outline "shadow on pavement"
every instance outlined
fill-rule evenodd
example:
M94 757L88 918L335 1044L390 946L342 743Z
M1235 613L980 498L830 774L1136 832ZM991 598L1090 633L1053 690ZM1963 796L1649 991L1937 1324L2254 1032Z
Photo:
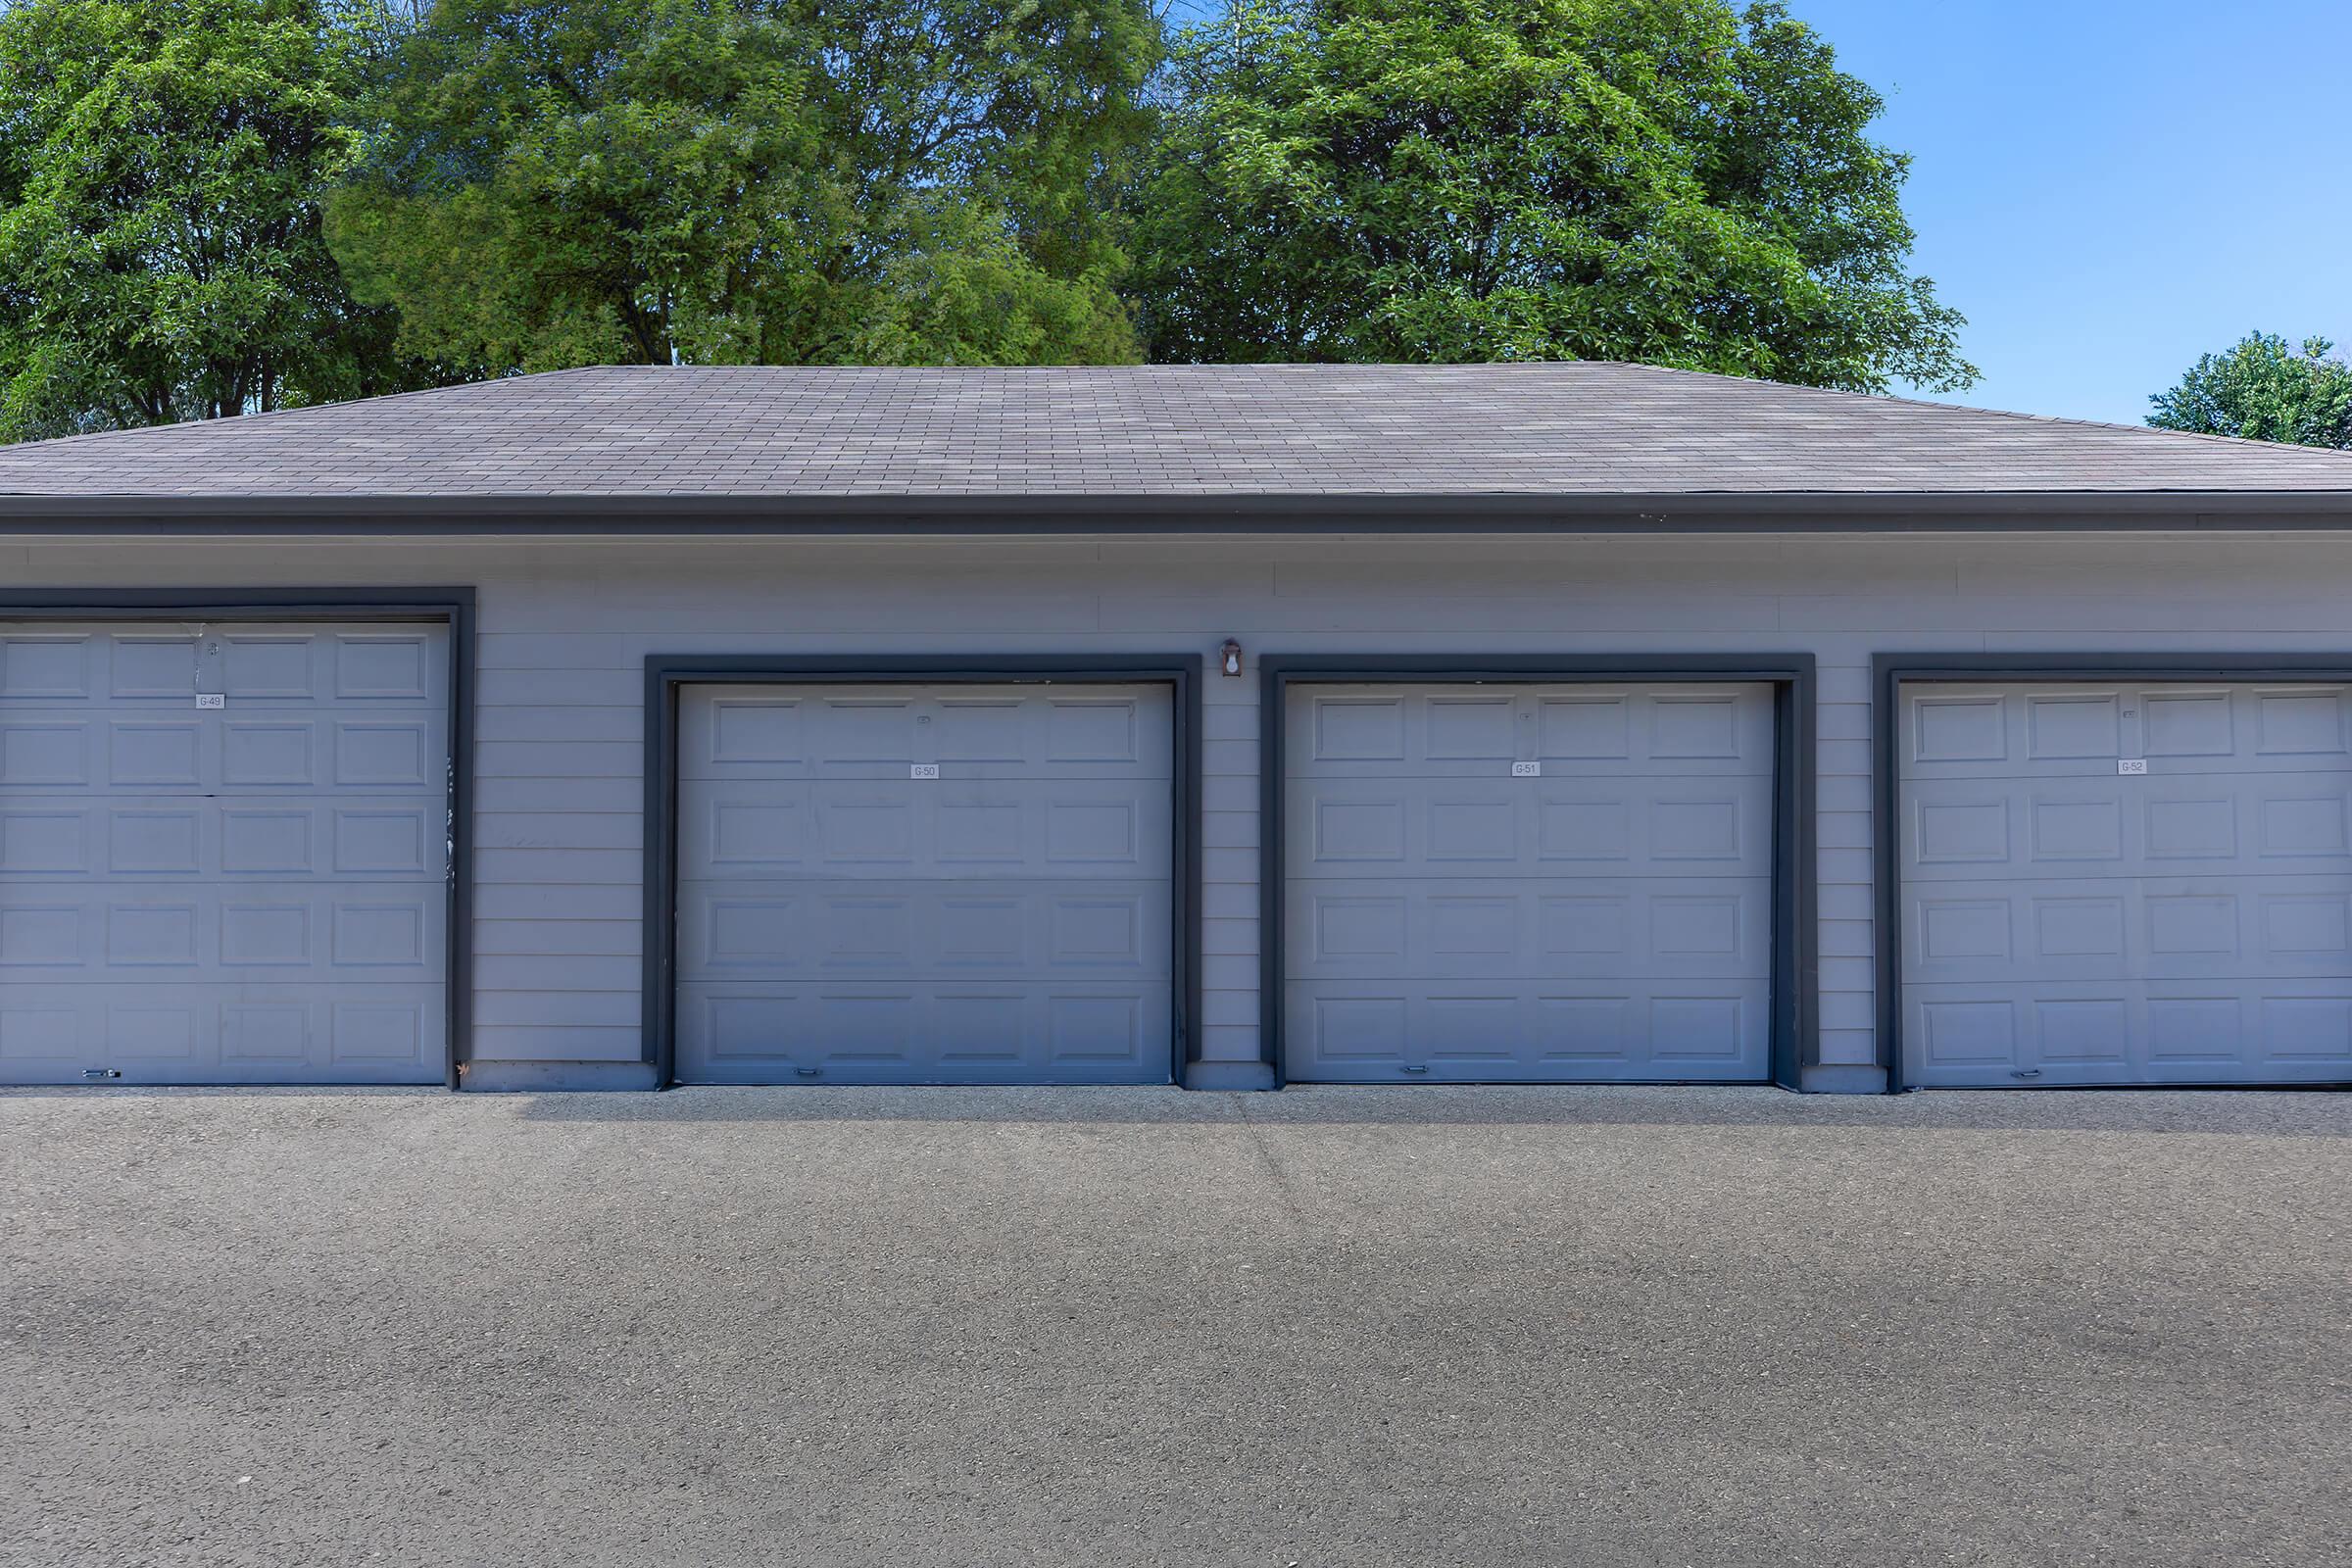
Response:
M1437 1086L1396 1088L1317 1086L1265 1094L1190 1092L1166 1088L681 1088L655 1095L532 1095L523 1115L530 1120L662 1123L752 1122L977 1122L1057 1124L1323 1126L1704 1126L1839 1130L2058 1131L2352 1138L2352 1094L2317 1092L2027 1091L1873 1096L1798 1095L1768 1088L1524 1087Z
M1741 1127L1899 1132L1984 1132L2050 1131L2352 1139L2352 1093L2341 1091L2196 1091L2084 1090L1937 1091L1897 1096L1801 1095L1761 1087L1568 1086L1296 1086L1277 1093L1188 1092L1169 1086L1142 1088L805 1087L692 1087L660 1092L453 1094L441 1089L63 1087L0 1090L0 1107L14 1102L95 1102L187 1099L350 1102L411 1099L465 1114L494 1105L532 1122L628 1124L931 1122L1020 1124L1303 1127L1328 1126Z

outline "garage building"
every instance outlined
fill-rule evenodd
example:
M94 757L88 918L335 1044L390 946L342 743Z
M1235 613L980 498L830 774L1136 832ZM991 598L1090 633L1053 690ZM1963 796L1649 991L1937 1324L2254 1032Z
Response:
M675 1083L1084 1083L1769 1082L1809 1089L2352 1083L2352 457L1616 365L1023 369L602 368L0 450L0 1083L449 1084L469 1089L652 1089Z

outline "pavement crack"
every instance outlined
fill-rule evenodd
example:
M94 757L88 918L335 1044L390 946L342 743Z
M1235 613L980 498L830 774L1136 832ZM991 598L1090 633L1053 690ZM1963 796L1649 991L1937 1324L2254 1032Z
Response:
M1249 1097L1240 1097L1239 1121L1248 1135L1250 1147L1266 1173L1268 1184L1297 1234L1304 1237L1311 1229L1299 1190L1266 1136L1263 1124L1254 1116Z

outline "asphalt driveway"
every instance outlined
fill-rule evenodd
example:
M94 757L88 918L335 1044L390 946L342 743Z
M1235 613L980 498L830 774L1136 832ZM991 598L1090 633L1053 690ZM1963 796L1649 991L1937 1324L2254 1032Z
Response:
M2352 1561L2352 1097L2040 1093L1851 1100L1726 1090L1454 1090L1433 1088L1221 1096L1159 1091L686 1091L660 1097L452 1097L436 1093L57 1093L0 1096L0 1557L22 1564L2293 1564Z

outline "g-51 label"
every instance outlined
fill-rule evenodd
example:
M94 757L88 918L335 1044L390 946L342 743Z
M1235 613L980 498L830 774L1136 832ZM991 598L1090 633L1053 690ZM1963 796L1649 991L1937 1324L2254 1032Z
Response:
M1542 773L1542 763L1535 761L1513 762L1511 766L1511 777L1539 777Z

